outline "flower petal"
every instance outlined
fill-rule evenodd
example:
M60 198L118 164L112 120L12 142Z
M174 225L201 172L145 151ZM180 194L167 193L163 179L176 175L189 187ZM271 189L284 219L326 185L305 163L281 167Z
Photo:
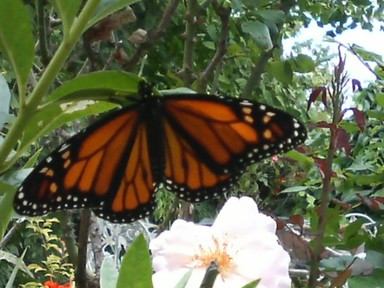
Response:
M218 215L212 227L216 231L220 231L223 233L230 233L233 237L247 234L250 231L256 233L268 231L268 232L275 233L276 229L276 222L272 218L261 213L259 213L257 206L253 199L249 197L244 197L240 198L231 197L225 204Z
M210 237L210 228L205 226L196 225L191 222L187 222L183 220L176 220L171 227L169 231L164 232L156 238L151 241L149 247L151 249L153 257L153 265L155 272L164 269L176 269L182 267L194 268L192 266L193 258L198 251L198 244L206 242Z

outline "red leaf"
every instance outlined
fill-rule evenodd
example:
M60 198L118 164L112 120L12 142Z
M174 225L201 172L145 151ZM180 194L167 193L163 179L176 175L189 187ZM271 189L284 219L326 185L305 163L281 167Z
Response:
M341 53L341 47L339 44L338 50L339 62L337 66L335 68L335 75L336 79L340 79L345 67L346 60L346 56L345 55L344 60Z
M379 212L383 210L380 205L380 202L370 198L363 196L359 193L356 193L357 196L361 199L362 203L363 203L369 207L372 210L376 212Z
M281 219L276 217L277 218L274 218L275 221L277 225L277 228L275 229L279 230L284 229L286 225L286 222L285 224L284 220Z
M344 148L345 151L348 156L350 155L351 147L349 141L349 136L347 132L343 128L339 128L337 129L336 140L336 147L334 148L339 149Z
M307 111L308 111L312 103L316 101L321 93L322 95L324 105L327 106L326 103L326 99L324 102L324 98L327 98L323 95L326 95L326 89L323 85L322 87L318 87L313 90L310 95L309 98L307 106Z
M319 121L321 122L317 122L314 126L318 128L327 128L332 129L336 128L334 124L332 123L328 123L324 121Z
M289 221L288 222L292 224L296 225L301 229L299 230L303 231L304 221L304 217L301 215L295 214L297 215L292 215L289 217Z
M384 197L375 197L374 199L379 202L383 204L384 204Z
M365 114L364 112L359 110L356 108L351 108L352 112L353 111L356 121L357 124L361 132L363 132L365 129Z
M360 91L362 91L363 90L361 85L360 81L356 79L352 79L352 90L355 91L356 89L356 88Z
M327 107L328 107L327 99L326 95L327 97L327 91L325 88L322 92L322 102L326 108Z
M322 177L323 179L325 175L327 170L327 165L325 159L321 159L321 158L314 157L313 159L315 160L316 164L318 167L320 171ZM331 173L331 177L336 177L337 175L333 170Z

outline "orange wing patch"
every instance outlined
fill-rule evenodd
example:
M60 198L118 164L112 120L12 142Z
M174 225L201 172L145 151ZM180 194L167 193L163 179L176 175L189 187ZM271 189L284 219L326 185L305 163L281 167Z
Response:
M109 192L117 169L122 156L127 147L129 142L134 136L134 128L137 123L138 116L137 112L123 114L95 130L86 139L79 147L77 162L66 164L67 170L63 183L65 190L77 189L83 192L92 192L99 196L101 196ZM68 156L68 149L62 153L67 160L65 161L70 161L71 155Z
M153 178L150 166L149 154L146 128L142 123L138 129L125 170L124 176L112 205L112 211L115 213L120 213L126 210L133 210L143 205L150 203L155 189L154 187Z
M179 135L176 132L170 123L164 120L165 144L165 170L164 175L167 180L166 183L166 188L172 191L175 187L177 191L179 191L178 195L182 198L189 200L188 192L190 193L197 190L196 194L203 192L204 189L210 189L221 183L228 181L230 177L229 175L220 175L216 174L200 159L198 157L193 148ZM199 202L198 195L194 195L195 200Z
M191 101L173 99L172 103L167 103L168 114L172 115L180 126L198 143L203 147L217 165L227 165L239 154L245 150L247 146L252 145L258 142L260 137L255 129L245 120L239 117L229 106L219 102L212 102L200 100ZM193 102L193 106L187 105Z

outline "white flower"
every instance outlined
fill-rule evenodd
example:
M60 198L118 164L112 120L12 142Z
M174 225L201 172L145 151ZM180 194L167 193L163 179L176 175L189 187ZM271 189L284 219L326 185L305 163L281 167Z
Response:
M168 231L162 233L149 244L153 257L153 266L156 273L153 276L153 283L155 288L173 288L187 272L193 269L186 288L198 288L211 261L215 261L220 272L215 281L214 288L239 288L255 279L262 279L257 288L286 288L291 287L291 280L288 274L288 269L290 258L288 254L278 243L276 233L276 222L270 217L260 213L254 201L248 197L236 198L232 197L226 203L220 212L211 228L182 220L176 220Z

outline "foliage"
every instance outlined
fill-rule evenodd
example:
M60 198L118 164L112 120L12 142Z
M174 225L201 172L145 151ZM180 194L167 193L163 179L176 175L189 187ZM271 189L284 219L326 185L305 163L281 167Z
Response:
M42 283L50 280L54 280L61 283L66 283L73 279L74 273L73 264L69 263L65 246L60 236L53 231L58 231L58 219L52 218L45 220L38 218L19 224L26 229L21 233L16 232L14 236L15 241L8 245L8 250L16 254L21 254L17 251L26 251L24 259L26 266L24 273L29 273L29 277L20 274L19 280L23 279L23 281L29 280L26 284L19 287L42 287ZM5 276L9 271L3 271ZM4 277L1 281L7 281ZM1 285L5 287L5 282Z
M159 90L184 86L196 91L250 98L282 108L309 123L310 137L305 146L289 153L255 165L248 170L231 193L251 195L260 199L262 208L276 215L286 216L281 222L290 236L311 251L311 271L309 285L314 288L320 272L325 276L323 285L340 285L348 281L350 288L382 282L383 244L384 165L383 144L384 130L383 61L380 56L356 46L342 46L364 62L373 61L379 65L371 70L378 80L362 90L358 79L348 80L344 70L345 60L342 49L337 56L338 63L330 74L327 62L333 56L323 50L314 50L310 43L301 44L288 54L282 48L282 39L295 35L299 28L315 19L319 26L329 25L329 36L357 26L372 30L373 20L382 21L384 5L370 1L283 1L269 0L205 1L189 0L185 1L121 0L71 0L39 1L1 0L0 5L0 95L2 103L0 114L1 133L0 138L0 217L0 250L19 256L30 245L23 260L34 273L37 287L49 278L61 283L71 280L73 271L65 256L71 252L75 239L65 241L65 249L60 238L68 236L53 220L35 220L26 225L12 221L12 201L14 192L31 167L70 134L77 133L87 122L84 118L108 111L121 104L127 105L124 95L135 92L139 75L156 84ZM167 193L159 193L157 198L158 208L155 220L161 229L167 227L177 216L198 221L205 217L212 217L225 200L216 199L195 207L171 198ZM363 264L359 264L368 275L364 278L355 274L353 252L347 259L334 256L332 264L322 260L321 252L326 248L353 251L364 243L366 256ZM10 275L17 261L5 256L0 267L1 275ZM351 223L348 214L352 212L371 217L373 225L359 220ZM347 101L347 84L354 87L354 102ZM27 282L26 276L19 272L14 285ZM299 227L300 237L294 236L290 225ZM296 277L296 284L303 286L303 279ZM338 276L332 278L327 271L336 271ZM64 216L60 222L69 221ZM15 227L23 227L17 233Z

